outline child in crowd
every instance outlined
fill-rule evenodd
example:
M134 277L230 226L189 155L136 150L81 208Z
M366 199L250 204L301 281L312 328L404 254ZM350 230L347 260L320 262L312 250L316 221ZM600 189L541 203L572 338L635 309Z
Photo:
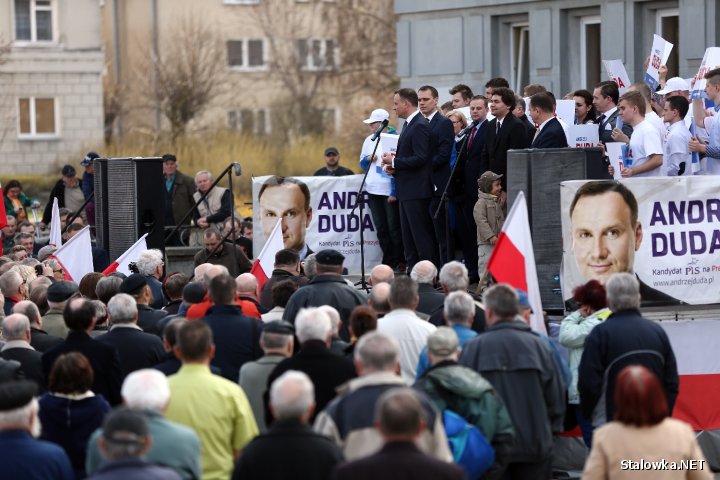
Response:
M499 202L499 196L502 190L501 181L502 176L491 171L487 171L482 174L478 180L479 191L478 192L478 200L473 209L473 214L477 227L478 261L478 272L481 276L485 270L491 253L496 243L504 221L504 214Z

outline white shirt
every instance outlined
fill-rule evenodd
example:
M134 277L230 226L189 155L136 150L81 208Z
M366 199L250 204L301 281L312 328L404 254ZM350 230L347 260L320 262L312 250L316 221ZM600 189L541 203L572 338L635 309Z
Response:
M667 134L666 126L662 119L653 111L651 111L646 113L645 117L645 121L649 121L658 131L660 135L663 142Z
M431 114L425 117L429 123L435 115L436 114L438 113L437 110L434 110Z
M610 131L616 127L616 125L613 125L608 122L608 120L614 113L617 109L617 107L613 107L601 115L605 115L602 121L603 124L604 122L604 130L608 130ZM598 121L599 125L602 122Z
M682 162L685 162L685 168L683 176L692 176L691 155L688 146L691 136L689 130L687 129L684 121L679 121L669 126L668 133L664 146L663 169L663 174L669 176L677 176Z
M720 146L720 120L717 115L704 118L704 123L709 139L709 144L713 146ZM706 156L705 161L706 161L705 168L705 174L712 175L720 175L720 160L712 157Z
M369 164L369 171L366 180L366 191L372 195L390 196L391 192L391 177L383 171L382 156L384 152L382 146L382 142L379 142L375 154L377 159ZM367 136L363 144L360 156L360 160L372 154L376 142L371 141L372 134Z
M426 346L428 336L436 330L435 326L417 316L414 311L407 309L395 309L378 320L377 330L393 338L399 343L400 353L401 376L407 385L411 385L415 382L417 366L422 349Z
M656 127L645 119L634 127L628 150L628 157L632 159L632 163L631 167L636 167L645 163L650 155L656 154L663 155L662 139ZM662 176L662 165L647 172L633 174L633 176L642 177Z

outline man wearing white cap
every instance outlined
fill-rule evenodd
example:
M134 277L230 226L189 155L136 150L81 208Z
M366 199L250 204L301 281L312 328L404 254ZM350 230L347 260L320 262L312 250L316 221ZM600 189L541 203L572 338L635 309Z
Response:
M657 95L663 95L665 100L675 96L681 96L685 98L689 101L690 99L690 85L686 80L680 77L674 77L667 80L663 89L657 91ZM691 125L693 117L692 103L684 119L687 128L689 129Z
M365 172L369 169L365 188L369 195L369 205L383 254L382 263L395 268L401 263L405 263L399 215L399 207L395 193L394 179L383 171L381 158L383 153L382 145L378 144L375 157L371 157L376 144L371 140L372 134L365 139L360 156L360 166ZM374 132L382 122L389 119L389 113L383 109L374 109L369 118L362 121ZM387 133L396 134L395 128L388 126Z

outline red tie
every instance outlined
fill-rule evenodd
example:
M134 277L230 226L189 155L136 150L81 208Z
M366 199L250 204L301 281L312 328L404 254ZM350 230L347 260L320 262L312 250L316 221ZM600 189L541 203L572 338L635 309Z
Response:
M478 126L476 126L472 129L470 137L468 141L468 150L471 149L474 139Z

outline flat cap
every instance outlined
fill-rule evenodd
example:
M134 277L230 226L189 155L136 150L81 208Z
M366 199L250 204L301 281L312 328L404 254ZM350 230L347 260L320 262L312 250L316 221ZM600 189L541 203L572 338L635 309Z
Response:
M329 147L325 150L324 154L325 156L332 155L338 155L339 153L338 149L334 147Z
M441 357L450 355L458 351L459 345L459 341L455 331L448 327L440 327L427 338L427 345L428 353Z
M207 293L205 286L200 282L190 282L183 287L182 298L185 303L191 304L195 304L203 302Z
M146 417L142 412L127 408L119 408L114 410L107 416L103 425L103 437L108 441L113 443L130 444L140 444L144 443L145 439L149 434L149 430Z
M64 281L57 281L49 286L47 292L47 300L53 302L63 302L67 300L78 291L78 286L74 282Z
M317 252L315 255L316 263L324 265L334 265L339 266L343 265L345 257L339 252L333 249L327 249Z
M295 331L293 325L288 322L280 320L264 323L262 330L263 332L280 334L285 335L294 335Z
M21 381L11 381L0 384L0 411L8 411L23 407L30 403L37 393L37 387L35 382L23 380Z
M136 273L131 274L131 275L124 279L120 286L119 293L124 293L132 295L136 293L143 287L147 285L147 281L144 275Z

